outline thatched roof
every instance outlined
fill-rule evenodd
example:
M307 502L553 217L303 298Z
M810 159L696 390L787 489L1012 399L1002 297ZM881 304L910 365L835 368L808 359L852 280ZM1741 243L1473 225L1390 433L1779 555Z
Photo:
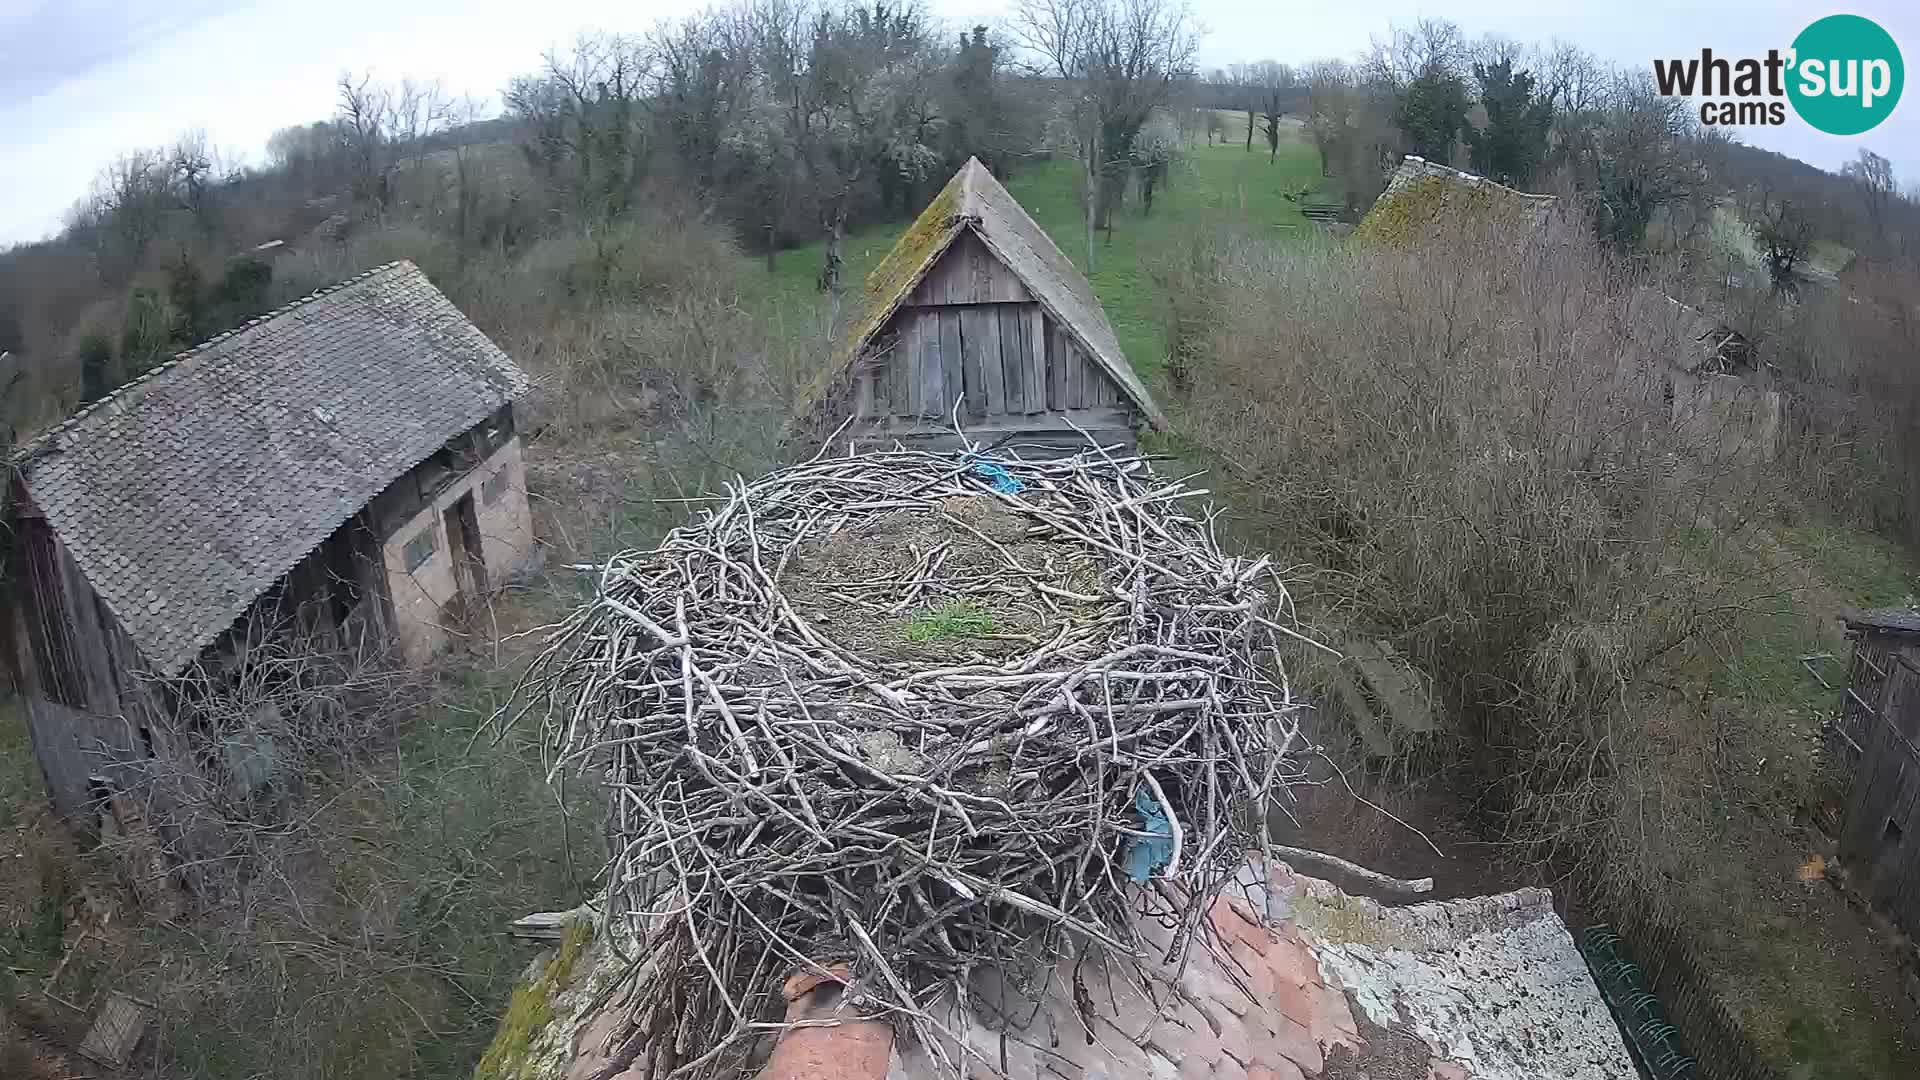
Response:
M1472 173L1436 164L1416 155L1407 155L1355 232L1360 238L1396 242L1436 221L1445 212L1476 212L1508 218L1518 227L1537 228L1557 201L1554 196L1526 193Z
M846 347L832 376L837 377L865 350L926 275L964 231L971 231L1013 272L1038 301L1120 387L1155 427L1165 427L1165 417L1129 364L1088 280L977 158L970 158L906 231L866 280L861 310L850 327Z

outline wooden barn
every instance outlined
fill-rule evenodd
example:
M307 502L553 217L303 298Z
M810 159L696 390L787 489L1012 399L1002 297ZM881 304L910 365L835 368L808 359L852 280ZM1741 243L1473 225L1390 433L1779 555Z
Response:
M1839 844L1839 854L1857 886L1909 934L1920 935L1920 611L1898 608L1849 614L1844 621L1855 644L1848 685L1830 745L1852 769Z
M1132 448L1139 425L1161 426L1165 419L1126 360L1090 284L977 158L962 166L867 279L862 313L852 327L841 366L808 403L823 410L828 432L852 417L846 436L855 447L898 443L944 449L959 446L955 421L975 443L1035 455L1084 450L1090 436L1102 445Z
M165 755L182 677L220 679L259 631L390 649L421 662L446 643L459 615L528 562L534 539L511 403L526 389L526 377L411 264L399 261L314 294L203 344L110 393L22 448L13 460L0 639L55 808L82 828L119 785L116 773L142 759Z

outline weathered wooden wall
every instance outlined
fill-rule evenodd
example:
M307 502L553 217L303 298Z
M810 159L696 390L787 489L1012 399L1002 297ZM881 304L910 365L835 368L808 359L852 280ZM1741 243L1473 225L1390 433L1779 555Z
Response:
M970 232L957 240L896 313L854 373L855 436L926 444L949 442L955 407L970 436L983 441L1011 435L1023 442L1084 443L1073 426L1096 432L1103 442L1131 443L1130 404L1123 390L1052 318L1020 282Z
M142 719L149 705L148 690L132 677L140 666L136 649L118 628L54 532L41 517L28 515L18 518L11 601L16 656L12 657L19 693L26 710L30 736L57 811L71 819L80 819L92 801L92 776L111 775L119 765L150 752Z
M1862 633L1856 648L1853 685L1849 689L1840 729L1858 750L1839 845L1840 856L1860 890L1909 934L1920 934L1920 636Z

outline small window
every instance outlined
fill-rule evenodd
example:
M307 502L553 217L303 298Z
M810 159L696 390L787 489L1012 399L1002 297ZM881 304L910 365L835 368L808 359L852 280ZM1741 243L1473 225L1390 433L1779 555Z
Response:
M403 550L405 568L409 572L413 572L433 557L436 550L436 540L434 528L430 524L407 542Z
M501 468L495 472L483 482L481 492L481 499L484 504L490 505L495 503L509 488L511 479L511 470L506 468Z

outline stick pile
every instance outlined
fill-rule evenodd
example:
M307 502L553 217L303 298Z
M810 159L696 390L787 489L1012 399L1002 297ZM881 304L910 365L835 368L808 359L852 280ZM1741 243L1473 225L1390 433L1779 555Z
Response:
M930 1006L987 966L1039 980L1068 946L1139 956L1133 922L1144 914L1181 922L1174 949L1187 947L1213 895L1251 847L1265 845L1267 803L1297 776L1298 721L1281 658L1298 642L1285 587L1269 563L1222 555L1209 516L1186 516L1180 501L1202 493L1152 474L1143 459L1094 453L1048 462L900 450L803 463L737 486L653 551L617 555L603 569L597 596L560 625L522 687L521 707L543 714L555 768L604 768L613 795L609 906L641 943L624 1062L645 1061L650 1077L733 1075L781 1028L783 978L848 963L853 1004L934 1045ZM1141 843L1154 844L1148 883L1127 876ZM958 625L927 616L957 605L975 616Z

